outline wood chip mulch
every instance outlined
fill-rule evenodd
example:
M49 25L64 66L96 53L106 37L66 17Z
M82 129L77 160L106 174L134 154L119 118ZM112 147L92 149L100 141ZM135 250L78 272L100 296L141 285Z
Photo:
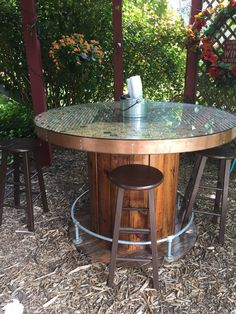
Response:
M27 232L23 210L12 208L4 208L3 223L0 229L0 313L3 313L2 307L16 298L24 307L24 314L41 313L114 313L135 313L139 314L150 313L218 313L222 314L227 313L236 314L236 275L235 259L236 195L235 191L236 181L236 170L231 174L225 244L222 248L217 242L218 228L211 223L211 218L206 216L200 216L196 218L198 233L197 241L193 249L182 258L177 261L161 266L160 271L161 290L157 291L152 289L152 268L141 269L141 267L131 268L121 267L117 269L114 289L108 288L106 284L108 273L107 265L100 263L91 263L90 257L78 251L72 242L69 231L70 219L70 206L75 198L85 187L87 180L87 167L86 154L76 151L54 148L53 166L44 169L44 175L50 212L43 215L40 201L35 206L35 233ZM181 160L179 189L183 191L193 165L193 155L182 155ZM197 202L199 207L207 209L213 202L203 199ZM215 165L211 163L207 169L207 174L215 173Z

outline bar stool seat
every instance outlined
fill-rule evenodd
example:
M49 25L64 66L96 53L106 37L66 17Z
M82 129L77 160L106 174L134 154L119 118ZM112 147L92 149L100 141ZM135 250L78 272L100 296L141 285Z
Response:
M39 158L40 145L36 139L24 138L26 139L16 139L9 141L5 141L1 142L2 158L2 162L0 168L0 226L2 223L3 208L5 205L11 207L22 208L26 210L28 231L34 231L33 201L32 194L37 194L37 196L41 195L44 213L48 211L48 207L42 171ZM4 203L6 186L7 184L12 185L14 194L14 205ZM8 169L7 160L10 154L13 156L13 180L9 181L7 177ZM31 169L34 161L33 176L37 175L39 187L40 191L32 191L31 181L32 173ZM23 192L26 196L26 206L21 206L20 201L20 197ZM20 178L23 172L23 183ZM24 189L20 189L23 185Z
M130 261L137 261L152 262L153 270L153 284L155 289L159 288L158 272L157 249L157 242L155 208L155 193L154 195L155 188L161 184L163 180L163 174L156 168L150 166L135 164L131 164L118 167L111 171L109 175L111 182L117 186L118 190L117 197L115 218L113 235L111 256L111 260L109 269L108 286L112 287L113 286L116 263L117 260ZM120 228L124 194L125 190L143 191L148 190L149 209L148 207L150 225L150 229L129 228L129 226L121 227ZM146 259L122 257L117 257L119 233L128 233L126 234L135 233L133 234L144 233L150 234L151 238L151 244L152 258ZM131 210L135 210L135 208L130 208Z
M214 211L193 210L195 211L193 212L205 214L213 216L213 222L216 223L218 217L220 220L219 243L223 245L224 241L225 228L227 209L227 200L228 194L229 180L231 161L236 158L236 147L234 143L231 143L218 147L197 152L197 156L191 176L185 192L184 198L180 213L182 217L183 225L187 222L191 214L197 195L199 188L212 189L216 190L216 194L214 207ZM219 164L218 171L218 178L216 186L200 186L200 181L201 181L206 162L209 158L214 160L218 160Z
M2 139L0 139L0 149L1 151L5 149L6 147L14 142L14 140Z
M0 139L0 157L2 157L2 151L4 151L7 147L8 146L14 142L14 138L13 140L5 139ZM8 169L7 174L7 175L11 173L12 171L12 169ZM1 164L1 159L3 158L0 158L0 166Z

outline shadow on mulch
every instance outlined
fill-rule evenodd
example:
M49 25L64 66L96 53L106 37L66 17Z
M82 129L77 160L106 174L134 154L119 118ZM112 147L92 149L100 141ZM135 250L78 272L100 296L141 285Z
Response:
M211 223L211 218L205 216L197 217L198 238L194 247L186 256L175 262L164 265L160 268L160 276L161 288L159 292L152 289L152 268L128 268L122 267L117 269L114 290L108 288L106 284L108 269L107 265L99 263L92 264L88 256L77 251L68 234L68 227L70 220L70 206L76 197L87 185L87 165L86 154L76 151L54 148L53 166L44 169L44 175L50 212L43 214L40 202L35 205L35 233L29 233L25 227L24 214L20 209L4 208L3 223L0 229L1 234L0 257L0 309L14 298L18 299L24 306L24 313L141 313L236 313L235 282L235 260L234 256L235 242L235 217L236 201L235 192L236 172L231 174L225 243L223 247L217 244L218 228ZM179 190L184 191L193 163L193 155L181 155ZM201 199L198 203L199 208L207 208L212 205L212 200ZM207 176L215 172L215 165L211 163L207 165Z

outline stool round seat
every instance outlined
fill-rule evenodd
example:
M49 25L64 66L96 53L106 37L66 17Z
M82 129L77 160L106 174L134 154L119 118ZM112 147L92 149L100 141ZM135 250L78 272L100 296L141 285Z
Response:
M156 187L162 183L163 179L163 174L157 169L153 167L139 164L132 164L130 165L126 165L118 167L111 171L109 175L111 181L116 185L124 189L133 190L145 190L152 189Z
M201 151L197 152L200 154L214 159L224 159L231 160L235 158L236 158L236 143L232 143L234 142L227 144L214 148Z
M14 139L8 140L10 139L1 139L0 142L0 150L4 150L5 149L10 145L14 143Z
M19 138L17 139L16 139L7 145L7 149L9 152L16 153L22 153L39 150L39 144L38 140L30 138Z

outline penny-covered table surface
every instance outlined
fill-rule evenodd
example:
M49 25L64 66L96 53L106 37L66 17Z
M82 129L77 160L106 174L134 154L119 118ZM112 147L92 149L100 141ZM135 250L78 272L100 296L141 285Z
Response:
M220 145L233 139L236 135L236 117L225 111L210 107L209 108L198 105L175 103L145 102L147 113L145 118L125 118L122 114L121 103L117 102L111 102L109 103L97 103L76 105L57 109L53 109L38 115L35 120L38 134L40 137L53 143L68 147L71 146L82 150L98 152L123 154L162 153L169 153L190 151L208 148ZM145 152L142 151L145 142ZM116 144L118 139L121 145ZM58 134L63 135L59 139Z

